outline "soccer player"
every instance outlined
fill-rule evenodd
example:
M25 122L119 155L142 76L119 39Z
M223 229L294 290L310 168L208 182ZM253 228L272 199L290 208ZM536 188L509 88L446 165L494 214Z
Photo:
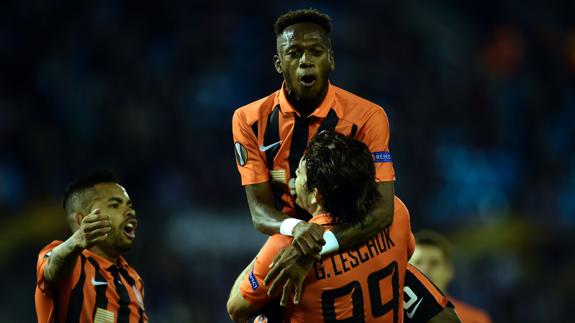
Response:
M73 233L66 241L53 241L40 251L37 264L37 283L35 293L36 314L39 322L147 322L148 318L145 312L143 281L135 270L127 262L121 255L130 249L134 241L138 224L131 200L126 191L112 174L106 171L98 171L77 179L66 188L64 199L64 207L69 225Z
M277 52L273 59L276 71L283 76L284 81L280 89L265 97L235 110L232 123L234 144L237 164L245 190L252 220L256 229L265 234L272 235L280 233L286 236L293 236L293 246L278 255L266 283L273 281L270 291L283 287L285 292L280 302L285 305L292 290L299 289L305 276L300 269L300 264L310 265L321 251L321 255L357 245L381 231L392 223L394 211L394 170L389 148L389 126L386 114L380 106L331 84L328 78L336 66L330 38L331 24L330 17L312 9L289 12L279 17L275 23L276 45ZM311 216L296 206L294 186L296 168L310 139L320 131L333 128L338 132L351 136L365 143L372 154L375 165L375 178L378 195L374 207L363 219L363 225L338 224L331 231L327 231L318 223L306 222Z
M409 262L416 267L429 277L442 291L446 291L449 284L453 277L454 272L453 267L450 261L450 245L448 240L443 236L435 232L429 231L421 231L415 235L417 244L414 253ZM485 311L474 307L448 296L449 300L455 305L455 310L463 323L490 323L491 319Z
M408 245L411 234L407 207L396 197L393 224L358 246L323 256L320 260L301 269L306 277L300 304L289 303L283 312L285 321L296 322L334 322L339 319L354 322L403 322L403 286L408 254ZM364 219L377 205L380 197L375 180L375 168L372 155L366 145L360 141L331 131L323 131L312 140L297 168L295 186L297 204L313 216L310 222L330 229L333 225L352 224L361 226ZM268 295L269 288L264 283L264 279L275 256L282 249L292 244L292 238L285 235L277 234L269 238L255 259L240 275L233 286L228 303L228 312L234 321L244 321L269 302L271 298L279 295Z

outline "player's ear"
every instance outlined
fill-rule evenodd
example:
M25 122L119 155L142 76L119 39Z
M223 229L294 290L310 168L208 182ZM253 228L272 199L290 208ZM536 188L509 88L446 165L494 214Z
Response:
M311 204L314 208L320 207L322 203L322 197L318 189L316 188L314 188L312 193Z
M330 67L330 71L334 72L335 68L334 51L330 48L328 51L328 62Z
M80 226L83 218L84 218L84 214L80 212L76 212L72 215L73 217L73 219L74 225L79 226Z
M282 74L283 72L282 64L280 59L279 55L275 54L273 60L274 58L274 65L275 69L278 74Z

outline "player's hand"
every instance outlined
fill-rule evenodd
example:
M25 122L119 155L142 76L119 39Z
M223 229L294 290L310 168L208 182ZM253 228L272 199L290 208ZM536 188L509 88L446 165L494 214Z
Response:
M293 241L292 243L294 246L302 255L307 256L319 255L319 253L325 243L323 237L324 229L321 225L314 223L309 223L305 221L301 221L296 224L292 231L293 235Z
M293 292L294 293L293 300L294 304L299 304L301 297L303 283L313 263L319 258L319 254L316 256L302 256L294 246L290 246L281 250L270 265L270 270L264 280L264 285L269 286L268 295L274 295L279 289L283 287L282 296L280 302L280 306L286 306Z
M90 248L96 244L105 240L108 238L111 227L111 222L108 216L101 214L99 209L96 209L82 219L79 229L74 234L74 240L77 247L82 249L86 249Z

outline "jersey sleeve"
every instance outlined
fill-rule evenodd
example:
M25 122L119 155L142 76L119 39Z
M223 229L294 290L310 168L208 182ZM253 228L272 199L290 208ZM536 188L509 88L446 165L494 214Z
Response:
M412 265L408 263L406 272L404 288L404 309L405 313L404 317L406 323L421 322L426 322L428 321L447 307L453 307L444 294L423 274Z
M291 238L280 234L276 234L268 239L256 257L253 266L244 278L240 286L240 291L243 298L255 308L260 308L267 304L272 299L279 295L280 290L277 295L268 296L267 294L269 287L264 285L264 279L269 271L269 266L280 250L290 245L291 243Z
M390 132L388 119L383 108L378 108L366 121L358 139L362 140L368 147L372 153L374 158L376 174L376 182L393 181L395 180L395 176L392 158L389 148L389 144Z
M269 174L266 162L263 159L259 151L257 137L247 120L246 111L242 108L235 111L232 120L232 125L234 145L234 149L237 167L241 177L242 185L246 185L262 183L269 180Z
M47 264L52 250L63 242L59 241L53 241L53 242L44 247L40 252L38 256L37 264L36 268L37 276L37 280L36 282L39 289L43 294L47 293L49 289L49 285L47 285L44 279L44 270Z

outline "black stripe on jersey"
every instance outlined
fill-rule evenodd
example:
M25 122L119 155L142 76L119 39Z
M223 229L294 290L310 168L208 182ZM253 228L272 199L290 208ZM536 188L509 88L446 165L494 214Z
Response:
M289 154L288 158L289 162L290 172L290 178L295 178L295 172L299 164L299 162L307 146L309 134L309 128L310 118L304 117L300 117L296 115L294 117L294 125L293 132Z
M84 301L84 294L83 290L85 282L85 265L86 257L82 254L80 254L81 264L81 273L78 281L75 286L72 290L70 294L69 304L67 313L66 322L78 322L80 321L82 309Z
M339 122L339 118L336 113L334 109L330 109L330 110L328 114L320 126L318 130L318 133L325 130L335 130L335 128L338 122Z
M137 287L135 283L135 281L124 268L120 268L119 270L121 275L128 283L132 288L137 289ZM138 315L139 313L139 322L143 322L144 314L144 312L141 306L137 306L139 307ZM142 285L143 287L143 282ZM143 303L143 298L142 301Z
M119 304L118 317L116 322L118 323L129 322L130 310L129 306L131 302L127 288L121 281L120 275L117 266L112 266L109 270L112 274L114 281L115 290L119 297L118 304Z
M280 140L279 124L279 105L276 105L273 109L272 113L268 117L268 121L264 135L263 145L270 145L275 143ZM274 159L277 154L280 145L278 145L269 149L265 152L266 156L266 160L268 165L268 170L273 171Z
M108 284L103 284L94 286L95 292L95 305L92 317L95 317L97 308L101 308L106 310L108 305L108 299L106 295L107 287L108 289ZM97 281L107 281L100 272L100 267L96 260L92 258L87 258L94 268L95 270L95 275L94 279Z
M254 134L256 138L256 140L257 140L259 133L258 126L258 122L254 122L251 127Z
M358 126L357 125L353 124L352 127L351 131L349 136L353 138L353 136L354 138L357 132L358 128Z

